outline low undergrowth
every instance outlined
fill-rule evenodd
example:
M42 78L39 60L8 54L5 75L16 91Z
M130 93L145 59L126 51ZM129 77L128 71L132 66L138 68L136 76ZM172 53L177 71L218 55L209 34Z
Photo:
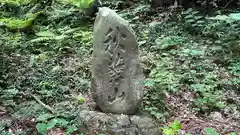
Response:
M240 53L240 28L239 13L222 14L220 10L212 17L207 17L192 9L182 12L169 11L153 15L148 5L138 4L118 12L121 16L129 21L136 32L140 48L140 57L146 78L145 83L145 95L141 107L142 111L148 112L160 122L166 125L176 119L180 119L179 123L175 121L175 125L163 128L167 135L173 135L173 132L181 131L185 133L198 134L191 126L201 122L196 129L201 129L206 134L212 134L225 133L226 127L240 125ZM15 133L22 134L44 134L56 132L68 134L79 134L87 132L79 129L76 125L75 119L76 115L76 108L86 100L82 95L89 91L91 71L92 33L93 21L86 19L75 4L58 2L47 4L43 7L33 6L34 1L3 1L0 10L0 64L0 119L0 132L7 134ZM216 128L211 126L211 120L218 121ZM182 121L182 129L177 126ZM187 124L185 114L189 119ZM215 117L216 112L221 116ZM234 127L234 132L239 133ZM221 123L228 123L227 126Z

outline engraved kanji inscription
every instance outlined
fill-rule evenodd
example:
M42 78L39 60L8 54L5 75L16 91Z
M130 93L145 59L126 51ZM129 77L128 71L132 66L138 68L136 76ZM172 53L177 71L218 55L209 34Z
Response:
M114 28L116 29L110 28L108 31L105 36L104 40L104 44L105 50L107 54L108 60L108 73L110 78L109 79L109 87L112 88L112 92L110 92L114 94L108 96L108 100L109 102L113 102L117 98L122 98L122 100L125 96L125 93L120 91L119 90L119 89L121 82L124 78L123 76L125 68L126 67L124 61L123 57L123 53L125 53L125 47L124 45L120 43L122 39L126 38L126 35L121 33L118 27Z

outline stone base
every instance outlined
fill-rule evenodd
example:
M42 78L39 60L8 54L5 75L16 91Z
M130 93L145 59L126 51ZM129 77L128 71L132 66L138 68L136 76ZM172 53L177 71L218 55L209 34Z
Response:
M78 126L80 126L86 129L87 129L88 135L100 135L98 134L103 133L106 135L160 135L162 134L158 124L151 117L142 115L123 115L109 114L96 111L91 111L87 109L86 109L79 111L77 119Z

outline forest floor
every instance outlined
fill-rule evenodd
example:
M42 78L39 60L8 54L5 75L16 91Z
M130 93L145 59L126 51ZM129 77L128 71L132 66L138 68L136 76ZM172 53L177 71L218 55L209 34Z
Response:
M140 57L146 78L145 85L145 94L143 102L140 109L150 114L164 126L171 124L175 119L179 120L182 125L180 134L190 133L194 135L204 134L215 135L217 131L222 134L229 134L233 132L240 135L240 54L239 39L232 37L239 37L237 26L230 26L209 21L194 11L190 11L182 13L171 9L163 12L152 13L148 5L137 4L122 10L117 11L124 19L128 20L135 31L138 39L140 53ZM48 134L79 133L79 135L81 130L77 128L74 121L77 114L75 111L81 100L89 101L87 96L90 87L91 67L92 39L93 22L82 17L77 14L75 9L71 8L67 5L55 4L45 11L40 17L36 19L31 29L26 31L11 31L2 26L0 29L0 43L1 47L0 56L1 69L0 76L0 131L4 135L15 133L22 134L44 134L49 127ZM2 17L14 15L14 13L2 13L7 12L2 9L0 11ZM194 25L194 22L190 23L194 17L200 25Z

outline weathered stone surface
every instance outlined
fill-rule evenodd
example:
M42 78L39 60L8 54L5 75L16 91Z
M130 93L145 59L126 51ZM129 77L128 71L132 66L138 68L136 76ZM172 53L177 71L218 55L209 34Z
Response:
M100 133L104 133L108 135L161 135L161 131L158 124L154 120L147 116L136 115L132 116L117 114L109 114L95 111L83 110L79 112L77 120L79 124L78 123L78 127L84 127L88 131L87 135L97 135Z
M93 53L92 74L91 89L92 93L97 105L103 112L119 114L134 114L136 111L143 96L143 87L142 82L144 78L142 71L139 64L138 55L138 46L135 34L133 30L130 26L128 22L122 18L114 11L106 7L102 7L104 8L100 8L94 24L93 41Z

